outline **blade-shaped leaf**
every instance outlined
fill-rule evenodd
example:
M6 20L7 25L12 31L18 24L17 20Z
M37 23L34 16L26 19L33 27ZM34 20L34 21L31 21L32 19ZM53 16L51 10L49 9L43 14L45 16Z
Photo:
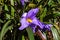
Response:
M0 37L1 37L1 40L2 40L3 35L8 25L10 24L11 20L10 20L6 22L3 26Z
M60 5L60 0L57 0L59 3Z
M57 31L53 26L51 29L53 35L53 39L55 40L59 40L59 35Z
M6 13L6 19L10 19L10 15Z
M34 40L34 37L32 29L29 27L27 28L26 29L26 30L28 34L29 40Z
M51 6L49 5L54 5L54 1L53 0L49 0L48 5Z
M24 38L24 35L22 35L22 40L26 40Z
M3 20L0 19L0 22L3 23Z
M12 29L12 25L10 26L9 26L4 30L3 34L1 34L3 38L4 36L5 35L7 31Z
M60 16L60 12L52 12L54 13L53 16L55 17Z
M13 7L12 6L14 6L14 0L9 0L11 1L11 5L12 5L11 8L11 15L12 15L11 17L13 20L14 16L14 11L15 11Z

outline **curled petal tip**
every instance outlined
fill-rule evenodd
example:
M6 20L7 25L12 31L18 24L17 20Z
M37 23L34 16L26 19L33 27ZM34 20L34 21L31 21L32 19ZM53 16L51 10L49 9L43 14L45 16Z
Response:
M33 19L39 11L39 8L36 8L29 10L27 16L27 18L29 18Z
M54 25L50 24L48 25L51 27Z
M50 32L51 29L50 28L54 25L50 24L48 24L44 27L47 28Z
M21 27L17 28L20 30L23 30L23 28Z
M39 8L35 8L34 10L33 8L34 13L38 13L39 12Z

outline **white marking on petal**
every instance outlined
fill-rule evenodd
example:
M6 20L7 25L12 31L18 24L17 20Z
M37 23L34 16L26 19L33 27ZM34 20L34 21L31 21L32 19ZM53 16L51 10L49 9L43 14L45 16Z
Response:
M51 24L47 24L51 27L54 25Z
M26 17L27 13L23 13L22 17Z

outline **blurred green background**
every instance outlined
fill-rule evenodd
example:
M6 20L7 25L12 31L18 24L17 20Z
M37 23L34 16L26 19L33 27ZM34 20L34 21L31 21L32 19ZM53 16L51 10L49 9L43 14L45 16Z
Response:
M53 27L51 27L51 31L49 35L49 32L45 31L47 32L42 32L42 34L44 34L46 38L46 40L60 40L60 0L29 0L29 2L25 2L25 4L23 8L20 1L21 0L0 0L0 40L42 40L38 37L40 36L38 36L33 33L31 28L27 28L21 31L17 29L21 26L20 20L21 16L23 13L24 12L28 12L30 9L38 7L40 10L36 17L42 22L46 23L46 24L50 23L53 24Z

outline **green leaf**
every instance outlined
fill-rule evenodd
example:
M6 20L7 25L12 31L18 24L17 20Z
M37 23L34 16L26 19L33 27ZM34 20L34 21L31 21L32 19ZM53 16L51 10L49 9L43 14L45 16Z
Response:
M55 40L59 40L59 35L57 31L53 26L51 29L53 35L53 39Z
M1 37L1 39L2 40L2 38L4 35L3 35L8 25L10 24L11 20L10 20L6 22L3 26L0 37Z
M49 6L54 4L53 0L49 0L48 4Z
M2 6L0 4L0 15L2 11Z
M3 38L4 36L5 35L7 31L12 29L12 25L10 26L8 26L4 31L2 35Z
M46 7L42 12L42 15L40 15L40 20L43 21L43 19L46 15L47 9Z
M28 6L32 8L36 7L36 4L30 3Z
M55 17L60 16L60 12L52 12L54 13L53 16Z
M13 18L14 16L14 9L11 5L11 14Z
M44 21L46 21L50 19L55 18L60 16L60 12L54 12L50 14L45 16L44 19Z
M39 2L42 0L37 0Z
M3 20L0 19L0 22L3 23Z
M60 35L60 28L58 31Z
M35 40L34 37L34 35L32 30L29 26L27 29L26 27L26 30L28 34L29 40Z
M59 4L60 4L60 0L57 0Z
M60 33L60 29L58 30L59 36L60 37ZM60 39L59 37L59 40L60 40Z
M11 1L11 5L12 5L11 8L11 16L12 14L11 19L15 18L14 17L14 13L15 11L13 7L12 6L14 6L14 0L9 0Z
M8 11L8 7L5 3L5 10Z
M10 15L6 13L6 18L9 19L10 19Z
M3 5L4 0L0 0L0 4Z
M24 38L24 35L22 35L22 40L26 40Z
M14 0L9 0L11 1L11 5L14 6Z

